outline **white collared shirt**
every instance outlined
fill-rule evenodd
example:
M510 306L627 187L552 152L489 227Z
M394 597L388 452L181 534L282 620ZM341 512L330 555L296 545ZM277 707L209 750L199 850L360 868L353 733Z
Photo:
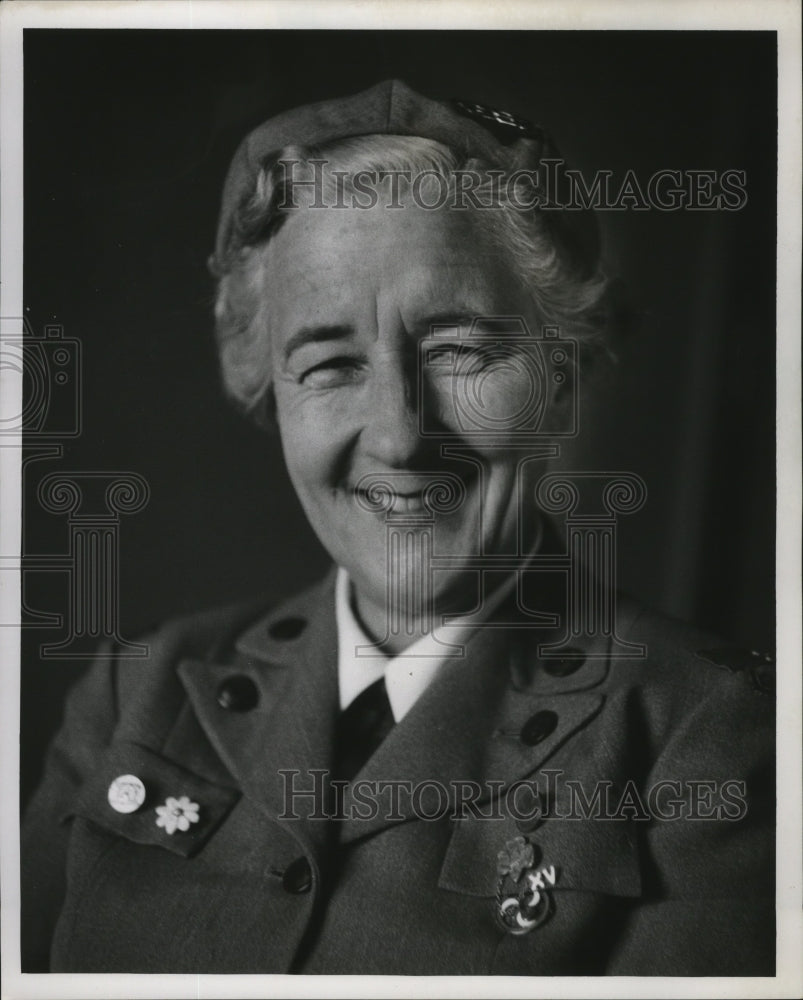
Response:
M470 620L453 619L447 627L436 628L413 643L399 655L390 657L368 638L355 617L352 607L350 578L344 568L338 568L335 590L335 606L338 637L338 676L340 708L345 709L364 689L384 675L388 697L395 722L401 721L430 684L443 664L451 657L447 646L469 643L476 632L477 617ZM512 589L517 580L514 573L483 602L482 618L489 616ZM539 529L539 538L532 552L538 551L541 534Z

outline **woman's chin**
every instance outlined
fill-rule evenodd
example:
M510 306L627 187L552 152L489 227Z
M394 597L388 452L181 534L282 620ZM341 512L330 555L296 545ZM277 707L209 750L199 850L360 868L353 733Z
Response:
M419 568L413 571L397 573L383 579L374 577L368 586L360 586L357 577L352 576L355 586L356 607L364 618L370 617L375 630L379 621L386 626L382 631L403 631L411 635L423 634L440 625L443 614L469 613L475 608L478 598L478 581L475 573L433 573L427 581Z

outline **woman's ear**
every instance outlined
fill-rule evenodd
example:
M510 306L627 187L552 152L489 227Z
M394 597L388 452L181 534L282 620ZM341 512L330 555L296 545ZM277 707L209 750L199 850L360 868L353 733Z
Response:
M272 381L270 382L249 414L251 418L261 430L271 434L278 433L278 427L275 394Z

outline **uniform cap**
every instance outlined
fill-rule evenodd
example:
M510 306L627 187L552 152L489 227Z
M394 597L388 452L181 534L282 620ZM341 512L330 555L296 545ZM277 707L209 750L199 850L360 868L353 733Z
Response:
M543 158L559 158L559 154L544 131L522 118L484 106L464 101L441 101L422 96L400 80L387 80L354 95L306 105L278 114L263 123L246 136L235 153L225 181L214 256L219 260L224 259L233 219L239 204L253 192L257 176L265 160L288 145L319 146L342 139L366 135L401 135L418 136L439 142L470 158L480 159L490 167L506 171L523 170L537 171ZM600 245L591 212L559 212L563 221L555 228L563 231L561 240L593 267Z

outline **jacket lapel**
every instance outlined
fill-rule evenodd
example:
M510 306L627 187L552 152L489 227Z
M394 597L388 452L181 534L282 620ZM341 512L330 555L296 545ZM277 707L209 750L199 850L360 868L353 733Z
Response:
M458 782L474 782L480 786L477 806L539 769L558 748L597 715L605 699L597 690L608 673L608 639L578 643L577 650L583 666L559 681L545 670L545 660L538 655L538 646L559 639L557 630L479 628L467 644L465 658L446 662L433 682L404 719L395 727L354 781L364 783L357 796L376 793L379 810L368 817L353 793L347 793L341 841L350 842L375 833L391 825L453 805ZM555 728L533 744L522 739L522 730L529 719L541 712L554 713ZM389 785L382 794L380 782L402 782L397 801L391 804ZM406 791L418 786L421 790L416 800Z
M320 843L326 839L325 823L314 818L324 813L319 775L330 767L334 721L337 713L336 636L332 573L318 586L281 605L250 627L236 642L236 657L228 664L185 659L178 670L205 735L249 799L272 818L296 819L301 838ZM257 705L248 711L227 710L218 703L218 691L233 676L248 678L258 693ZM319 788L315 795L302 793L314 790L316 780Z

